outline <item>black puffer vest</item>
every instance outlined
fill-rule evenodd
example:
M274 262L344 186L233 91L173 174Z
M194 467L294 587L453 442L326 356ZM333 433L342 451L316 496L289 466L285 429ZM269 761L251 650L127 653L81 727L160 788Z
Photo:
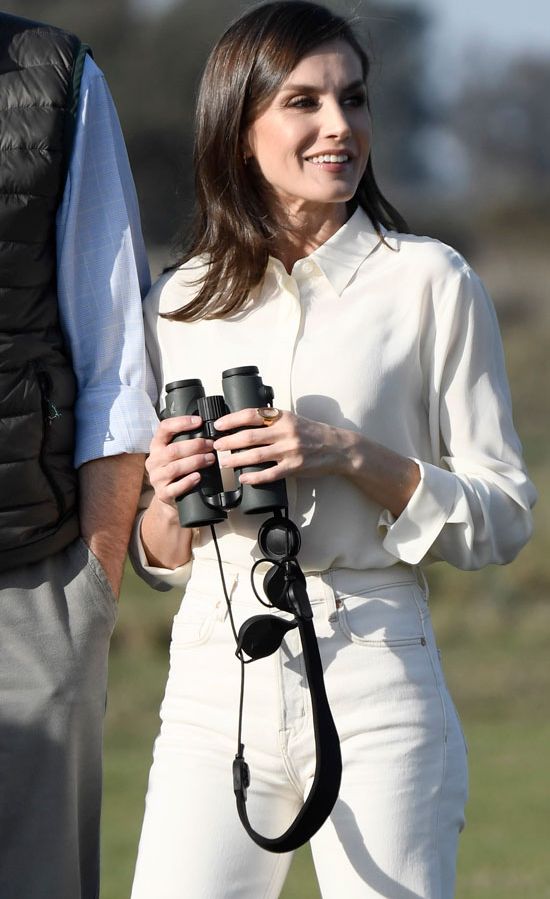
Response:
M61 549L78 536L76 473L73 466L75 378L59 326L56 286L56 212L62 199L78 102L79 85L86 49L76 37L48 26L0 13L0 571L36 561Z

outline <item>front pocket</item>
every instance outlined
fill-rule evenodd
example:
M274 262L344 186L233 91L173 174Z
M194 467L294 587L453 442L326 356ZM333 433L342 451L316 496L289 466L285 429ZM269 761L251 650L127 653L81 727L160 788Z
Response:
M218 604L212 602L212 598L194 591L190 594L188 590L183 599L179 610L174 618L172 630L172 647L176 649L198 646L208 642L216 622L220 617Z
M86 573L89 590L88 600L91 598L96 608L104 619L106 616L112 630L118 616L118 602L100 561L94 554L84 539L80 537L70 546L74 546L74 550L78 555L81 566Z
M92 575L94 584L99 590L94 590L93 594L95 598L100 592L102 599L102 603L109 613L116 619L118 612L118 602L106 574L104 569L99 560L82 537L80 537L79 541L85 555L87 568Z
M390 585L363 595L348 596L341 602L337 619L341 632L350 642L376 647L398 647L414 645L427 645L424 630L423 615L418 602L418 588L414 582L401 585Z

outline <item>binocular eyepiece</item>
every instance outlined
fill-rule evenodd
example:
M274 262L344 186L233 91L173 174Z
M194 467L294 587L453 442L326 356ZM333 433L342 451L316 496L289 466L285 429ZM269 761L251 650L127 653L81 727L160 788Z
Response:
M274 397L272 388L263 384L257 366L245 366L226 370L222 374L222 395L206 396L200 379L191 379L172 382L166 385L166 406L161 417L165 418L186 415L199 415L203 422L198 428L176 435L173 442L202 437L213 439L223 435L215 430L214 422L224 415L247 408L257 408L272 404ZM201 470L201 482L189 492L176 500L181 527L197 527L219 523L227 518L227 510L238 506L244 514L257 514L271 512L288 507L285 483L283 479L267 484L258 486L243 484L230 491L224 491L220 467L217 459L209 468ZM262 470L276 463L266 463L235 470L236 473Z

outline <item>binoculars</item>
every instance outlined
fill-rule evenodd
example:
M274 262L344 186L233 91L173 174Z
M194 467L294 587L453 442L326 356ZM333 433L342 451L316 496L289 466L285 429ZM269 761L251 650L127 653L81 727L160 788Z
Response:
M172 382L166 385L166 406L161 417L165 418L186 415L199 415L203 422L197 429L176 435L173 442L201 437L214 439L223 435L214 428L214 422L221 416L247 408L257 408L272 404L274 396L272 388L264 384L255 365L228 369L222 373L222 395L206 396L200 379L191 379ZM207 469L201 469L201 481L192 490L176 500L181 527L198 527L219 523L227 518L227 511L238 506L244 514L259 514L287 508L288 504L285 483L282 479L263 485L240 485L233 490L225 491L220 468L217 460ZM275 464L270 462L259 465L236 469L236 473L262 470Z
M268 604L259 596L252 581L253 591L263 604L290 613L291 619L269 614L254 616L243 623L237 633L223 575L222 560L217 554L229 616L237 645L236 654L241 663L241 698L239 713L237 753L233 761L233 783L239 817L247 833L260 847L273 852L288 852L308 841L329 816L338 795L342 766L339 740L327 699L321 662L304 575L296 558L301 543L299 528L288 518L285 479L258 486L246 484L225 492L217 458L209 468L201 470L201 480L197 486L176 500L181 527L213 525L226 519L228 510L238 506L245 514L272 513L272 517L262 522L258 534L258 545L263 555L253 564L252 577L258 564L269 561L274 563L265 576L263 584ZM304 804L287 830L280 837L266 837L256 831L249 821L246 805L250 773L244 754L242 725L245 661L243 652L252 660L266 657L279 649L287 632L295 628L299 631L310 694L314 726L316 762L313 784ZM261 408L273 403L273 388L263 384L256 365L229 369L222 373L223 395L206 396L200 379L182 380L166 384L166 406L161 418L198 414L203 421L197 429L176 435L173 441L188 440L198 436L213 439L219 436L213 424L220 416L246 408ZM261 470L276 464L271 462L235 470L244 472Z

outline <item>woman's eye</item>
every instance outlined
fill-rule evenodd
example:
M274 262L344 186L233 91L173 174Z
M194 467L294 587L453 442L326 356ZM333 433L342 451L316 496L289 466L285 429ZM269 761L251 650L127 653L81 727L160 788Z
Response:
M360 107L366 104L366 96L363 92L359 94L351 95L343 100L343 104L347 106Z
M317 104L314 98L306 96L300 96L291 99L287 105L292 108L311 108L316 106Z

